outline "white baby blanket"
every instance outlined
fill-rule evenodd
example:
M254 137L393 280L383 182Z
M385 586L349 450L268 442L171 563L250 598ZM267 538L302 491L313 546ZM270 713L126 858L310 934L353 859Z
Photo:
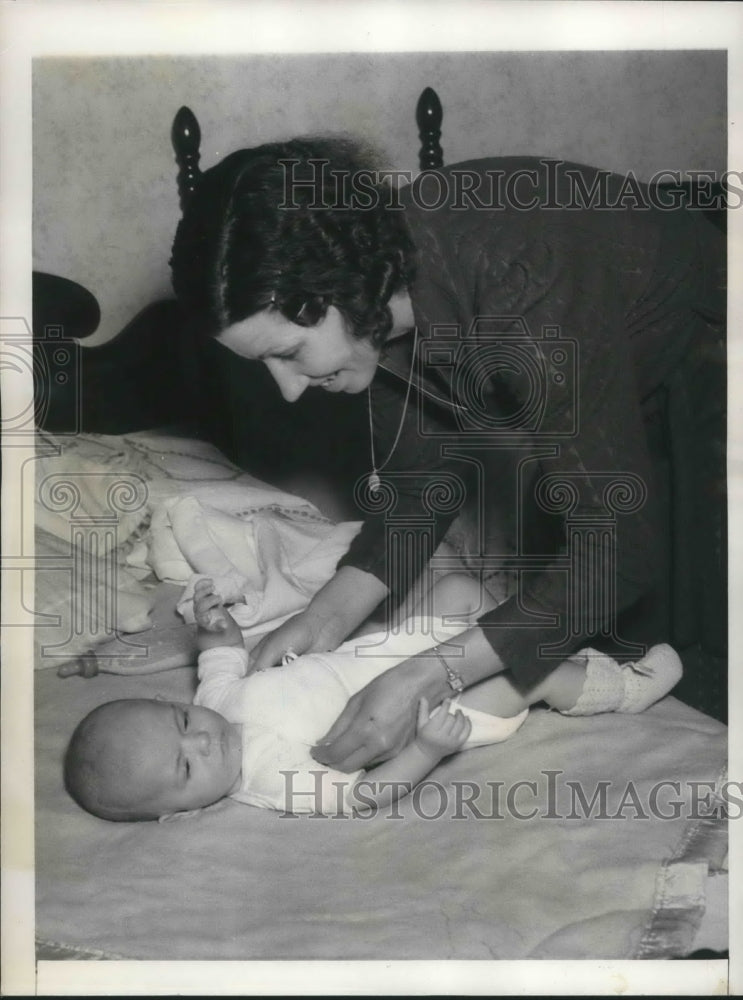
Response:
M177 608L187 622L193 623L193 589L196 581L206 576L213 578L216 591L228 605L239 626L245 630L259 625L263 631L304 608L317 590L333 575L337 563L360 528L360 521L335 525L323 520L296 517L270 508L243 515L229 514L202 503L194 496L165 501L154 510L146 559L160 579L186 586Z

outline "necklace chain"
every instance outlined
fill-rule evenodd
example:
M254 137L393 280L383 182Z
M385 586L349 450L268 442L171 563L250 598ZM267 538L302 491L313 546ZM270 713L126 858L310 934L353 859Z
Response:
M375 453L372 411L371 390L371 384L367 390L368 412L370 439L370 444L372 471L369 476L367 482L369 490L373 493L377 491L381 484L379 472L384 470L392 458L399 442L409 402L412 385L412 378L415 366L418 337L418 331L417 326L414 330L414 338L411 362L406 393L403 407L395 438L391 448L384 462L377 466Z

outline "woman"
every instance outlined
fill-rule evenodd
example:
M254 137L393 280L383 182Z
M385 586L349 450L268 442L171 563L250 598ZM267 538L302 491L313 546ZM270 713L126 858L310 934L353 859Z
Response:
M643 401L680 372L696 394L693 411L710 402L709 344L720 344L721 296L714 280L715 231L702 217L626 179L573 164L518 158L474 161L426 175L398 194L386 185L355 146L336 140L299 140L237 152L205 173L177 231L172 258L174 288L193 320L235 354L265 363L286 401L294 401L311 386L333 393L367 393L373 440L357 445L369 451L369 480L359 485L358 498L368 517L333 578L304 610L262 641L251 658L254 670L278 664L284 653L334 649L386 600L390 608L401 601L461 508L475 521L475 568L484 579L510 558L517 577L515 592L461 636L459 650L443 649L398 665L357 694L315 753L321 762L347 771L394 756L415 729L415 707L422 695L434 706L455 691L508 668L524 689L537 684L560 660L597 633L622 645L615 618L654 589L658 567L656 498ZM710 461L701 433L691 438L700 462ZM725 478L719 463L701 476Z

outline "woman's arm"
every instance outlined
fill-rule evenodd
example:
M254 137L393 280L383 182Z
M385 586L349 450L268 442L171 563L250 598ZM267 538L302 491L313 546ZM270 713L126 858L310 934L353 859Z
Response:
M351 566L342 566L331 579L312 599L306 610L290 619L277 629L266 636L255 646L250 655L249 672L270 668L280 663L285 652L290 649L296 654L333 650L364 621L387 595L388 589L376 576Z
M348 772L390 759L400 753L412 738L416 724L416 709L422 697L433 707L440 705L452 692L445 670L437 656L423 652L386 671L353 696L331 729L312 751L313 757L323 764ZM491 646L481 628L474 627L459 635L450 645L459 647L462 655L454 656L446 649L442 652L447 662L460 676L465 689L505 669L505 665Z

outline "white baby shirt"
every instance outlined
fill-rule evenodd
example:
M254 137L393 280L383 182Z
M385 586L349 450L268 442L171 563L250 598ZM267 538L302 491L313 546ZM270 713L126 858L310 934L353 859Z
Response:
M245 676L249 654L241 647L215 647L200 654L198 667L199 685L193 702L217 711L230 722L242 725L242 787L231 797L248 804L294 813L351 814L349 794L364 771L346 773L324 766L313 759L309 751L335 723L351 696L376 677L411 656L461 632L467 626L444 626L438 619L432 632L432 619L410 619L397 634L379 633L348 641L330 654L305 654L289 664ZM463 749L503 741L520 727L528 711L506 720L462 706L472 722L472 731Z
M242 724L242 787L231 796L249 804L290 812L350 812L346 797L362 772L344 773L319 764L310 756L310 749L326 733L345 706L350 696L339 679L318 656L306 656L292 664L245 676L248 654L240 647L217 647L199 654L199 683L194 703L217 711L230 722ZM340 791L332 782L340 783Z

